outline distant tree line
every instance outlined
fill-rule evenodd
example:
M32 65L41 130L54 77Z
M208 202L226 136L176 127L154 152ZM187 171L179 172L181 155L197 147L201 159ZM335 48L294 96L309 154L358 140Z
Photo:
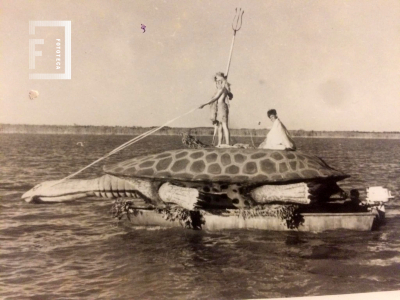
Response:
M74 124L73 126L63 125L35 125L13 124L0 124L0 133L7 134L57 134L100 135L139 135L158 127L116 126L104 126L78 125ZM389 132L375 132L353 131L322 131L290 130L292 137L307 137L320 138L324 137L335 138L371 138L394 139L400 139L400 132L391 131ZM194 136L209 136L213 135L213 127L201 127L189 128L171 127L165 126L153 134L158 135L179 135L182 133L188 133ZM266 129L231 128L231 136L265 137L269 130Z

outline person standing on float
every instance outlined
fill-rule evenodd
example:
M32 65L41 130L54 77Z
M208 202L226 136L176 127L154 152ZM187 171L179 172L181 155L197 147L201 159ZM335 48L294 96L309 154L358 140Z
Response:
M214 79L216 83L216 91L210 102L206 103L199 107L202 109L205 105L210 105L211 118L214 128L214 136L217 129L218 131L218 143L216 147L221 147L222 143L222 138L225 137L225 142L228 146L230 143L230 134L228 125L229 115L229 108L228 101L233 99L233 95L230 90L230 85L227 81L226 77L223 72L219 72L215 75Z

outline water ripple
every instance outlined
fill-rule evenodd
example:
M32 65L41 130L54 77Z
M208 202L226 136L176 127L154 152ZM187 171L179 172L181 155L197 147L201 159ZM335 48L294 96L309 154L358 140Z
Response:
M0 176L0 299L185 299L189 298L202 299L263 298L350 293L399 289L400 247L400 204L396 199L387 204L387 222L379 231L369 232L340 231L320 233L290 232L266 232L254 230L231 230L219 232L208 232L156 227L129 227L111 218L109 200L88 199L67 203L33 205L19 200L21 194L39 182L62 178L98 158L131 138L122 136L1 135L0 152L10 155L0 155L2 170ZM345 188L359 188L365 197L365 187L376 185L387 186L397 198L400 194L400 142L393 140L304 139L297 139L297 143L302 151L324 157L325 162L353 176L340 184ZM153 136L105 160L104 164L163 150L181 148L179 137L159 137ZM81 179L102 175L102 166L98 165L80 174ZM78 141L84 141L85 147L75 147ZM237 142L251 142L246 137Z

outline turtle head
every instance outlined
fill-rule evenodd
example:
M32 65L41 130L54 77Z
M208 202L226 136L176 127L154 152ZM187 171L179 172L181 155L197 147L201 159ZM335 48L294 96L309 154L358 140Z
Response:
M81 198L87 196L87 192L81 189L77 189L67 182L60 183L60 180L54 180L52 181L46 181L39 184L35 186L31 189L23 194L21 198L27 202L61 202Z

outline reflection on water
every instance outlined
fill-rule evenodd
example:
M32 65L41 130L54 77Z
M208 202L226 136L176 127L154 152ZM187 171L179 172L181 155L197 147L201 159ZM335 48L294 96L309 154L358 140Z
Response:
M111 202L105 199L98 200L88 199L66 203L37 205L24 203L19 199L21 194L39 182L63 178L95 160L131 138L123 136L0 135L0 244L0 298L17 299L32 297L39 299L63 298L68 299L94 298L115 299L180 299L185 298L208 299L257 298L354 293L400 289L400 239L397 232L400 228L400 208L397 199L400 189L400 143L394 140L322 139L297 139L296 143L302 151L318 155L334 167L353 176L340 184L345 189L355 188L364 189L368 186L381 185L388 187L396 198L387 207L387 223L378 231L366 232L339 231L322 233L247 231L233 230L218 232L211 232L158 228L132 228L111 218L110 210ZM156 137L152 136L110 158L79 175L82 179L102 175L102 164L117 162L134 156L181 148L180 137ZM237 142L251 143L250 139L236 138ZM83 142L84 147L77 147L76 142Z

